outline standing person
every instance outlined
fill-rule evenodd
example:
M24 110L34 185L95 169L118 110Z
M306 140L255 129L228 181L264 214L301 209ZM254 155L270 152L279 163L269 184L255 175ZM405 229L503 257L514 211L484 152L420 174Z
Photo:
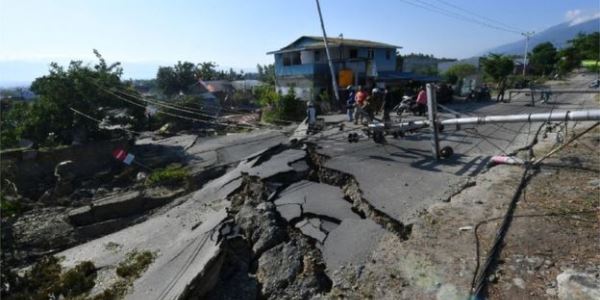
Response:
M372 90L371 97L370 101L369 101L372 108L375 113L375 114L379 112L381 108L381 96L380 89L376 88L373 88Z
M497 90L498 94L497 95L496 102L504 102L504 96L506 88L506 78L502 78L499 83L498 81Z
M418 93L415 105L412 108L413 112L415 112L419 115L423 115L426 112L427 108L427 94L425 88L425 86L422 86Z
M313 100L309 100L307 103L307 115L308 125L309 129L312 129L314 126L316 122L316 109L315 104Z
M358 124L360 121L362 124L362 120L365 113L364 108L363 108L366 101L367 95L367 93L363 90L362 86L358 86L358 90L355 95L355 109L354 120L354 124Z
M383 110L383 119L385 128L390 128L391 124L391 121L390 114L393 109L395 105L394 101L392 99L391 95L387 89L384 89L383 96L383 102L382 106Z
M349 95L347 100L346 103L346 107L348 119L349 122L353 122L353 118L355 103L355 93L353 88L351 85L347 87L348 92L349 90Z

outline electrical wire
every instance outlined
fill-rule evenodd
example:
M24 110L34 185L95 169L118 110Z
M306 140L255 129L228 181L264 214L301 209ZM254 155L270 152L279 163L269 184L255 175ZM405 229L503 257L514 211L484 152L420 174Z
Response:
M175 110L182 111L188 113L194 114L205 117L216 119L220 118L210 114L206 111L194 109L187 106L177 105L172 103L168 103L168 104L163 101L144 99L132 94L121 91L116 91L121 94L129 97L136 98L137 100ZM241 110L237 110L223 107L219 105L209 104L202 104L202 107L212 107L219 110L227 112L238 113L247 113L247 111ZM285 119L279 118L271 118L271 120L276 121L296 123L298 120ZM186 111L190 110L194 112Z
M101 124L103 122L89 115L82 112L71 107L69 107L70 110L79 115L96 122L98 123L98 127L102 129ZM135 134L143 134L140 132L138 132L124 128L119 128L121 127L115 129L120 130L130 133Z
M462 11L466 13L488 21L494 23L495 23L508 29L511 29L516 31L525 32L525 30L521 29L505 23L495 20L485 16L463 8L457 5L451 3L444 0L436 0L436 1L460 11Z
M182 115L169 112L161 109L157 109L160 113L177 118L190 121L200 122L200 123L216 125L227 127L233 127L245 129L254 129L257 127L234 124L225 123L216 121L209 121L187 116ZM120 100L142 108L146 109L145 105L138 103L123 96L104 88L100 87L104 92L115 97Z
M497 26L486 22L481 21L465 15L454 12L435 6L430 3L420 0L413 0L417 3L407 0L399 0L410 5L424 9L433 12L451 17L459 20L476 24L493 29L516 34L521 34L521 32L502 27Z

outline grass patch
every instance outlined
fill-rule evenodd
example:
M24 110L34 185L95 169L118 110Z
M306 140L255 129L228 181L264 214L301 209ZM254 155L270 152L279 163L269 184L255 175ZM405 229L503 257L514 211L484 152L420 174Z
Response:
M141 275L155 259L156 255L149 251L144 251L140 252L135 250L126 255L126 259L117 266L116 272L120 279L115 282L112 286L105 290L100 294L92 298L92 300L107 300L120 299L125 295L135 279L139 278Z
M128 253L125 261L121 262L118 266L116 270L117 275L126 278L138 278L147 268L154 260L155 256L152 252L148 251L139 252L133 251Z
M187 184L189 180L190 176L187 170L182 167L178 165L170 165L165 168L159 169L154 170L148 177L145 183L148 186L179 186Z
M7 217L16 216L20 215L23 211L23 209L20 203L16 200L9 200L0 195L0 214L3 218Z
M2 283L10 285L9 293L2 295L4 299L47 299L51 298L56 299L63 298L70 299L77 298L81 299L88 292L93 288L97 274L95 265L89 261L84 261L76 265L75 267L64 272L59 259L53 256L49 256L43 258L39 261L28 271L22 276L11 274L11 280Z
M60 259L53 256L44 257L35 264L22 276L3 268L2 273L2 285L8 285L8 289L2 289L2 299L32 299L36 300L57 299L71 299L110 300L123 298L135 279L139 278L142 274L155 259L155 254L149 251L131 251L117 267L116 272L119 278L113 285L94 297L87 295L94 286L97 275L97 269L91 261L84 261L65 271L60 264Z

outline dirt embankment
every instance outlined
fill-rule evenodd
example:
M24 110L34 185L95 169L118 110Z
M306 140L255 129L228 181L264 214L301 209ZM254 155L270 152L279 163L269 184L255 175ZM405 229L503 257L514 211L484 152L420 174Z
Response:
M517 204L510 227L502 245L500 255L491 275L487 277L487 298L492 299L556 299L560 293L577 293L556 279L559 274L573 272L586 277L592 288L600 276L600 257L598 250L600 191L600 130L589 133L544 162L531 178ZM388 235L381 239L369 262L363 266L343 269L335 274L330 298L339 297L381 299L468 299L478 263L483 264L516 189L524 167L503 165L494 167L473 179L474 183L452 197L445 203L437 203L421 213L418 221L413 224L411 237L403 242L398 236ZM540 157L551 149L555 136L551 134L535 148L535 154ZM575 131L586 129L585 125L578 125ZM574 130L569 129L569 138ZM478 243L479 255L475 252Z

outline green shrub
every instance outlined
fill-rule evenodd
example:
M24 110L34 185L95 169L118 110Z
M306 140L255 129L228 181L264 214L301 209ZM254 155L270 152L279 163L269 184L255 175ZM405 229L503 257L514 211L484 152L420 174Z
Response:
M10 216L15 216L20 214L23 210L23 209L20 203L16 200L9 200L0 195L0 211L1 211L0 215L4 218Z
M125 261L121 262L118 266L116 270L116 274L124 278L138 278L147 268L153 261L155 257L153 253L149 251L137 252L139 251L133 251L128 253Z
M305 118L306 103L298 99L295 94L293 85L291 86L287 95L279 95L275 90L274 86L263 85L256 89L256 96L263 109L262 117L262 121L270 123L301 121Z
M53 256L48 256L42 258L28 271L22 276L12 274L16 279L11 287L11 293L5 298L10 299L37 299L62 298L61 295L69 299L75 298L88 292L94 287L97 274L95 265L89 261L84 261L63 273L62 267L59 259Z
M600 70L600 61L588 60L584 60L586 61L582 61L581 65L589 71L592 72L599 72Z
M186 184L190 176L186 169L180 166L176 165L170 165L165 168L161 169L154 170L150 175L146 181L146 186L160 186L158 185L167 186L178 186Z

